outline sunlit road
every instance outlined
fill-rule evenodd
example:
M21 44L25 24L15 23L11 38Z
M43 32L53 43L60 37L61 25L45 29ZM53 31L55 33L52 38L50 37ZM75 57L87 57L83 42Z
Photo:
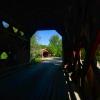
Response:
M36 65L31 65L31 66L15 72L13 72L8 76L6 76L0 79L0 100L18 100L66 100L65 95L64 77L62 72L61 71L59 67L59 65L61 62L61 60L59 59L53 60L55 59L51 60L45 61L40 64Z

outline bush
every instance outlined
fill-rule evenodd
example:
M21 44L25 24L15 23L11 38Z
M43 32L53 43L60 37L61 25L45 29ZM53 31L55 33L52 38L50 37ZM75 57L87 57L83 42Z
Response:
M41 58L35 58L31 60L31 63L35 63L36 64L41 62L42 61Z

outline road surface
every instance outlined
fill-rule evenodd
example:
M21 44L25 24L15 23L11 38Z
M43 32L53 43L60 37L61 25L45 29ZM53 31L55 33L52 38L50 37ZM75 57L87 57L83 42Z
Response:
M27 67L22 69L22 70L11 72L12 73L4 77L1 77L0 82L0 100L66 100L65 87L64 77L63 73L60 69L61 59L55 60L54 62L54 59L52 60L45 61L40 64L28 66Z

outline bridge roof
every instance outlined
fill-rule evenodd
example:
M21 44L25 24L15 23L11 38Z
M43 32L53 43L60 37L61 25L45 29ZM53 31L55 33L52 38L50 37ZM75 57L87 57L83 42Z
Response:
M50 2L49 4L48 0L46 3L42 1L43 2L36 1L38 2L29 2L26 0L23 1L25 2L21 2L22 1L20 0L20 2L17 1L15 2L16 1L9 2L11 1L2 2L0 5L1 8L0 15L4 17L2 18L6 20L13 26L13 25L15 26L22 30L31 35L32 33L33 35L34 30L38 29L42 29L50 27L51 28L59 28L59 27L61 28L63 24L66 10L67 6L66 5L68 4L63 3L56 1L58 2Z
M99 23L100 21L96 20L100 18L99 11L100 6L98 4L97 6L99 0L91 0L91 2L88 0L66 0L66 2L59 2L58 0L54 2L46 0L45 1L41 0L42 1L36 0L34 0L34 2L27 0L21 1L16 0L10 1L6 1L2 0L4 1L0 2L0 13L1 17L8 21L11 25L17 27L23 31L28 35L31 36L34 32L35 30L40 29L44 29L48 28L55 29L61 29L65 28L63 27L66 23L66 27L69 27L69 30L72 31L71 33L79 33L80 30L79 30L83 23L83 26L87 24L86 23L90 22L87 19L91 18L89 17L93 18L93 23ZM90 19L91 21L92 23L92 19Z

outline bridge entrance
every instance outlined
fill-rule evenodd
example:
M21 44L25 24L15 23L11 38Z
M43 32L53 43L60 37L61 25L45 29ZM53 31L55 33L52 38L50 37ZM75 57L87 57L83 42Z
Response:
M40 60L40 62L44 60L44 59L47 60L44 58L49 58L58 57L62 59L63 56L62 37L59 32L58 32L55 30L37 30L33 35L30 40L30 60L31 62L35 62L37 61L36 59Z

